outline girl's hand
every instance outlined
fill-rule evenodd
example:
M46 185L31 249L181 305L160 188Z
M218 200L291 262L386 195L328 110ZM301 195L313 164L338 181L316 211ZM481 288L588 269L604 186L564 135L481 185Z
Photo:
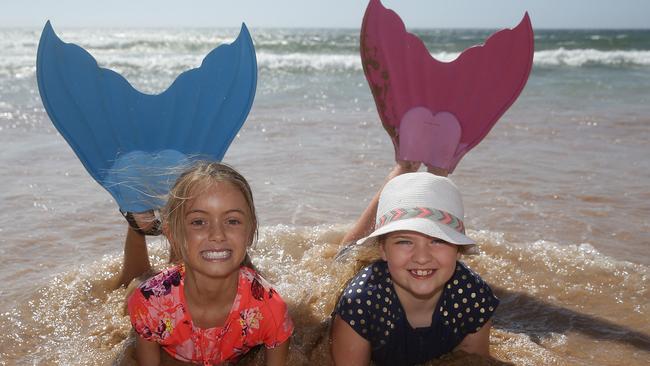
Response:
M388 176L387 181L399 175L407 173L416 172L420 169L421 163L417 162L401 160L397 160L395 166Z

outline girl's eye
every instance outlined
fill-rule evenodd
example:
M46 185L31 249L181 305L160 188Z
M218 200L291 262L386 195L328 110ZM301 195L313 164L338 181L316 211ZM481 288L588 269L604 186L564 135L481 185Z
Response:
M433 238L435 239L432 239L431 243L435 245L446 244L447 244L447 242L441 239Z
M206 223L205 220L201 219L194 219L190 221L190 224L193 226L201 226L205 224Z
M409 240L399 240L395 242L397 243L395 244L404 245L408 245L413 243Z
M230 218L232 219L228 219L227 222L230 225L237 225L241 224L241 221L238 219Z

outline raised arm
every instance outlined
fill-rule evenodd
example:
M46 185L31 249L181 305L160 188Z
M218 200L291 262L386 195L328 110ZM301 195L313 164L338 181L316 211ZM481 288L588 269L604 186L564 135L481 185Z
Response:
M390 179L402 174L412 172L416 172L419 168L421 164L420 162L398 161L392 169L381 186L368 205L351 229L346 234L342 239L341 244L347 244L357 240L367 235L373 231L374 227L374 222L380 194L383 187Z

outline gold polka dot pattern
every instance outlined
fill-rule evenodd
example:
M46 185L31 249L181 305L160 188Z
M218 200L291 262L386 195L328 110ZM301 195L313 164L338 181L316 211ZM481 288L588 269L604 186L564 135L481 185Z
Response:
M351 280L339 299L335 312L360 335L371 343L372 359L378 364L400 364L400 359L395 358L393 363L389 362L395 354L406 353L405 357L415 354L425 357L421 363L450 351L459 344L466 335L478 331L491 317L499 302L485 282L461 262L458 263L453 276L445 285L439 301L433 312L431 327L413 329L409 323L394 289L386 262L378 261L363 269Z

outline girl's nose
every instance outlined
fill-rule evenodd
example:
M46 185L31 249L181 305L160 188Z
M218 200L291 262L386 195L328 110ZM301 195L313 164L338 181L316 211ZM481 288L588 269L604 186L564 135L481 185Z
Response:
M420 264L427 264L433 260L433 256L429 247L428 242L423 244L419 243L415 245L412 257L413 262Z
M215 223L210 226L209 236L209 240L218 241L222 241L225 237L222 225L219 224L219 223Z

